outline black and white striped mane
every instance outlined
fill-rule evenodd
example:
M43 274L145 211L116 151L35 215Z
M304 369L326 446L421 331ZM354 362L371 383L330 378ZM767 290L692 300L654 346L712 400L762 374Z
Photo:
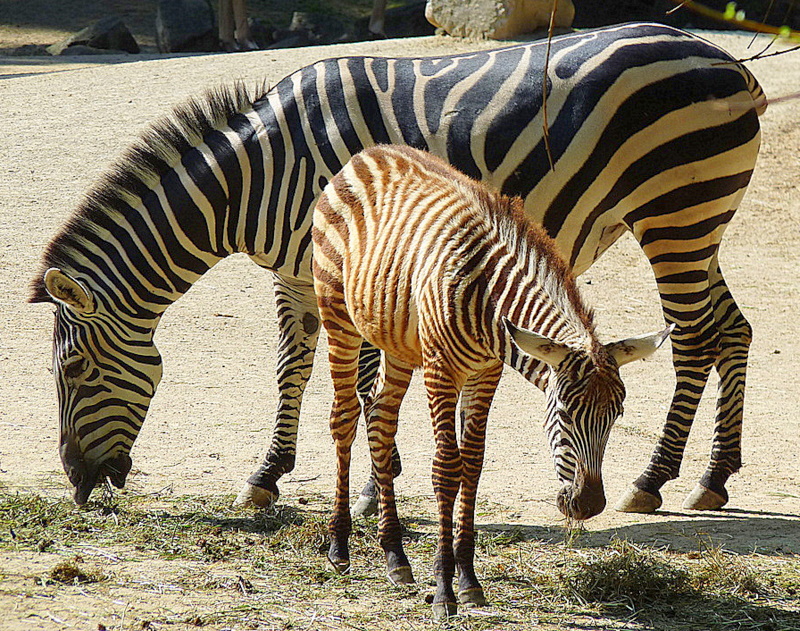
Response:
M100 177L88 191L80 204L58 233L45 248L39 272L32 282L29 302L52 302L43 284L44 271L52 267L63 268L73 261L72 254L82 235L110 227L118 216L130 212L132 202L145 196L181 159L186 152L202 143L208 134L224 125L235 115L249 111L255 102L267 93L266 85L258 86L252 96L241 81L216 88L175 107L172 112L150 126Z

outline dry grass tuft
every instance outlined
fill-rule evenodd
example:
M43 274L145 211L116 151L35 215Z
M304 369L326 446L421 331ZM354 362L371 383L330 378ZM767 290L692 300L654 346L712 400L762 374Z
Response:
M614 539L609 546L600 550L581 554L577 562L571 565L560 578L566 596L581 604L600 603L611 605L622 605L629 609L636 610L656 604L687 594L691 589L691 578L688 571L677 566L659 552L646 549L624 540Z
M81 558L77 557L74 559L60 562L52 568L48 574L48 580L67 585L85 584L102 582L107 579L106 575L96 570L90 570L84 569L79 563Z
M710 544L705 546L700 558L700 565L693 579L694 585L701 591L709 591L720 594L739 596L744 595L756 596L760 595L767 596L771 590L765 583L757 570L740 556L727 552L719 546Z

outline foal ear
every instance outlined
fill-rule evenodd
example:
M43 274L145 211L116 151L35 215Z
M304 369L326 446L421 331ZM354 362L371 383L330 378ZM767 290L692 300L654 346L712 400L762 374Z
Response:
M44 285L49 295L57 302L65 305L84 315L89 315L95 311L95 306L94 301L89 292L80 282L74 279L64 272L56 268L50 268L45 272L44 279Z
M556 368L571 350L568 346L532 331L517 327L506 318L504 322L513 340L521 351L550 366Z
M616 342L606 344L605 346L610 355L614 358L618 367L636 360L646 358L656 351L663 343L675 327L674 323L662 331L630 338Z

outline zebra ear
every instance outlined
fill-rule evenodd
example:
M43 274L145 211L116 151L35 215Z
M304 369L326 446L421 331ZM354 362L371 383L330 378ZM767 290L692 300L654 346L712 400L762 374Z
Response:
M645 358L649 356L657 350L675 328L674 323L662 331L645 335L630 338L616 342L607 344L605 346L609 353L615 360L618 367L636 360Z
M45 272L44 279L44 284L48 293L55 301L66 305L84 315L89 315L95 311L95 306L94 301L88 291L82 284L59 269L55 268L50 268Z
M570 348L565 345L530 330L519 328L505 318L505 324L514 342L521 351L545 363L554 368L558 366L561 362L570 352Z

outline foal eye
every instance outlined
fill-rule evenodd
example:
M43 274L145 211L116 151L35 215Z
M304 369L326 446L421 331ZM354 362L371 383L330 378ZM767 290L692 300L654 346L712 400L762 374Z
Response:
M67 361L63 367L63 372L66 378L74 379L83 374L88 367L88 361L82 357L77 357Z

